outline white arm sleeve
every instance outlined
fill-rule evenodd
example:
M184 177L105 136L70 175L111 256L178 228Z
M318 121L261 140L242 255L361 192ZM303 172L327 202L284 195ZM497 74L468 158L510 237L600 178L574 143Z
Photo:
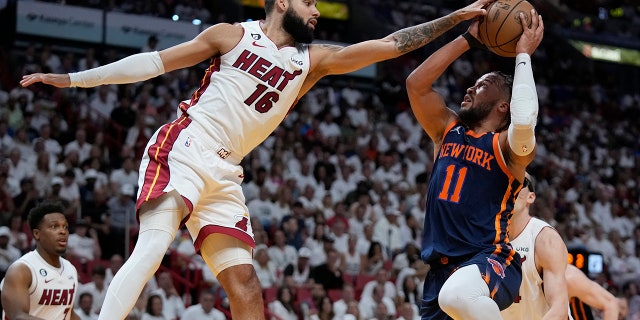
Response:
M538 101L534 79L531 64L531 59L529 55L525 53L521 53L516 56L516 64L514 76L512 95L510 106L511 122L508 131L508 141L511 148L514 153L520 156L524 156L529 154L534 150L535 144L535 126L537 121L538 111Z
M124 58L115 62L92 69L75 73L69 73L71 83L71 87L93 87L105 84L119 84L132 83L146 80L155 77L164 73L164 66L158 51L135 54Z

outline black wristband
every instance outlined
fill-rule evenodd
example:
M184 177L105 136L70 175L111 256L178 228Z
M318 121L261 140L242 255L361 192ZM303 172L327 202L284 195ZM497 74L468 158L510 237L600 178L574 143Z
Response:
M468 31L463 34L462 35L462 36L468 43L471 48L487 49L487 47L481 42L472 35L471 35Z

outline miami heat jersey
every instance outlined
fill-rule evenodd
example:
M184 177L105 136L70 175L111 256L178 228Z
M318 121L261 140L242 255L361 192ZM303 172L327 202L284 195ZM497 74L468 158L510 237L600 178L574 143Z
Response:
M508 308L502 311L503 319L542 319L543 315L548 311L549 307L547 303L541 286L543 281L536 267L535 258L535 242L538 235L543 228L551 226L545 222L536 218L531 218L523 231L515 238L510 242L513 247L520 255L523 278L520 287L518 299Z
M29 289L30 299L30 307L29 314L33 316L45 319L59 320L70 319L71 311L74 305L74 301L78 284L78 277L76 268L67 260L60 258L61 264L61 268L56 268L48 264L35 250L26 254L14 263L21 263L28 266L32 275L32 282ZM7 318L3 311L3 319Z
M209 136L214 137L233 154L243 157L268 137L282 121L296 101L298 94L309 71L310 63L308 45L300 44L294 47L278 48L263 32L258 21L240 23L245 32L238 44L230 51L213 59L202 80L200 88L193 94L190 101L183 101L180 105L180 109L188 114L195 124Z
M505 242L507 238L506 229L511 216L516 192L520 190L520 182L515 179L509 171L500 150L497 133L490 132L482 134L477 134L459 123L453 122L447 126L440 149L438 150L428 188L426 209L422 247L422 257L428 264L443 257L466 257L490 248L495 248L497 252L507 253L512 250Z

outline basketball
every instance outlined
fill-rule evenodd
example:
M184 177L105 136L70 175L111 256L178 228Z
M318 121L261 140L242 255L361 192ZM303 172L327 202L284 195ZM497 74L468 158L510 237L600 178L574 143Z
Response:
M531 26L531 16L530 12L533 7L527 0L499 0L492 3L486 8L487 12L486 16L482 17L478 26L478 40L484 44L490 51L498 55L506 57L516 57L516 45L523 31L520 21L519 13L523 13L526 21L526 25Z

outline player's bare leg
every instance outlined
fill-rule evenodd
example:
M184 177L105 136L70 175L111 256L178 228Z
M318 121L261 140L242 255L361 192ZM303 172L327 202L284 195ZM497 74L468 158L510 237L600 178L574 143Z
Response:
M264 320L264 305L262 295L262 289L254 268L252 264L251 247L240 240L230 236L221 234L211 234L204 239L201 248L201 253L204 260L211 269L224 289L229 299L231 314L233 319L260 320Z

